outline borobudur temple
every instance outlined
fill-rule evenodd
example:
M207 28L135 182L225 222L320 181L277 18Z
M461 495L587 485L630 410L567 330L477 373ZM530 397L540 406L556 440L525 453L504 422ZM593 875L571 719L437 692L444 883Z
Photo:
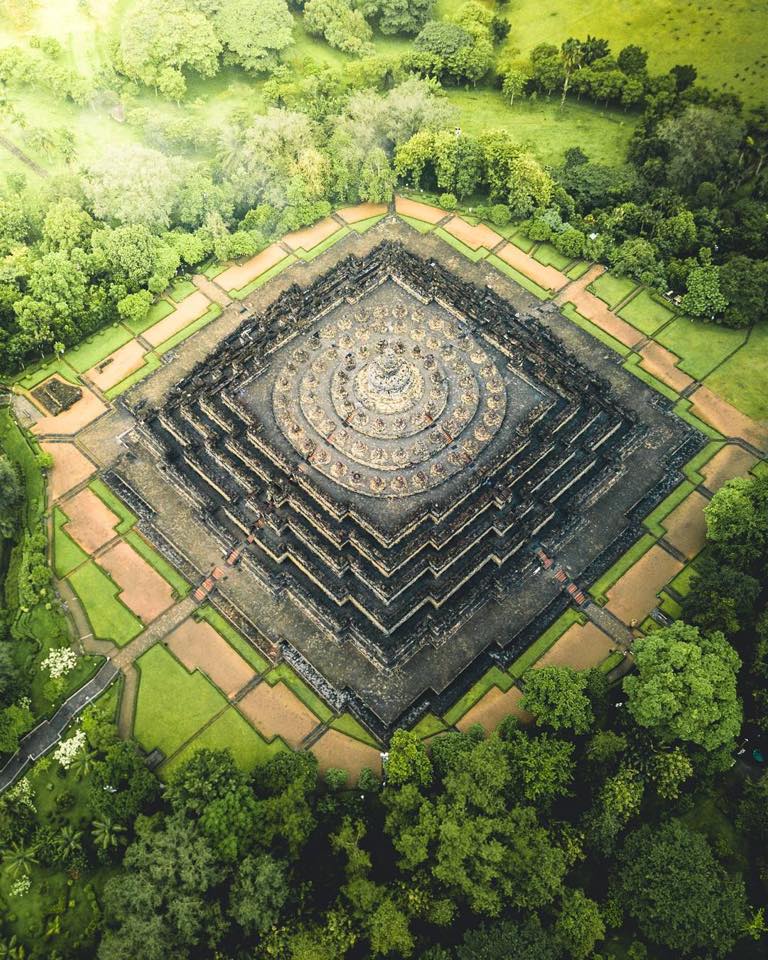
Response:
M384 226L307 266L301 283L284 284L272 297L266 288L252 313L164 392L127 401L138 423L133 455L116 466L112 478L130 474L140 447L175 491L177 505L218 542L222 557L237 557L238 575L251 585L253 605L242 582L236 603L259 632L336 706L347 706L379 736L431 709L445 708L490 664L506 665L564 609L570 599L541 566L540 555L555 556L585 588L638 534L638 522L679 478L679 467L697 449L701 438L670 411L668 402L618 366L612 353L568 321L551 305L540 307L505 277L489 285L487 269L441 253L441 241L418 237L404 226Z

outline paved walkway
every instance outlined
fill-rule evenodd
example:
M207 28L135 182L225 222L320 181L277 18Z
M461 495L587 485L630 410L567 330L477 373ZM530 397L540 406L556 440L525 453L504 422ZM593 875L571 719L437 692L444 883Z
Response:
M120 672L111 661L107 660L92 679L73 694L56 712L52 718L41 723L21 740L19 750L0 771L0 794L9 787L23 774L30 764L50 751L61 738L62 734L75 718L95 699L105 692Z

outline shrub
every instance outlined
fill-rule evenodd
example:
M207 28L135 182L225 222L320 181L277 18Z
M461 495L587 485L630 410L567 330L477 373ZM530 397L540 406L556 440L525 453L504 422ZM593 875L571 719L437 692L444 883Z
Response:
M458 201L455 195L451 193L442 193L439 198L439 203L442 208L446 210L455 210L458 205Z

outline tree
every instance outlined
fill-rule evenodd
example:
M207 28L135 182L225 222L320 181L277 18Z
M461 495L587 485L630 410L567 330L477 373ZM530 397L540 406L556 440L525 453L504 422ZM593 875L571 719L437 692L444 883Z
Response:
M205 77L212 77L217 71L221 46L210 21L185 0L168 0L163 4L162 15L158 15L157 5L151 0L139 0L128 10L120 32L120 40L117 55L117 65L119 70L149 86L161 88L177 100L184 94L186 86L183 71L190 68Z
M720 268L714 264L706 262L693 268L688 275L687 282L687 291L681 300L681 307L684 312L694 317L710 321L722 314L727 306L727 302L720 289Z
M679 740L696 744L708 751L713 751L732 742L738 734L742 718L741 707L736 688L736 675L741 663L737 653L719 632L703 637L697 628L678 621L671 626L654 632L635 641L633 649L637 671L624 679L623 688L628 697L627 708L638 725L650 729L664 744Z
M565 891L562 896L561 909L555 922L554 933L556 941L575 960L585 960L593 955L596 943L604 938L605 926L597 903L589 898L579 889Z
M375 19L379 30L385 35L398 34L416 34L424 25L431 15L435 0L363 0L360 10L367 19Z
M743 881L728 874L716 860L705 837L689 829L680 820L673 820L659 827L643 826L628 837L619 860L617 890L627 912L634 920L646 940L686 955L706 955L725 956L741 936L747 918L747 907Z
M768 544L768 477L738 477L729 481L718 490L704 511L706 520L708 541L713 544L718 555L738 569L747 569L756 561L765 555Z
M142 224L157 233L170 226L172 208L180 179L178 165L159 152L137 145L129 148L110 148L86 170L83 188L95 217L113 224Z
M552 198L554 183L552 179L532 154L521 153L512 159L509 170L509 179L507 184L509 192L507 202L514 217L525 217L530 215L536 207L546 207Z
M579 69L584 59L584 50L580 41L573 38L569 38L563 44L560 52L563 68L563 81L561 101L561 109L564 105L570 84L572 74L575 70Z
M568 667L549 666L527 671L524 680L524 694L522 705L533 714L539 724L548 726L555 730L566 729L578 734L587 732L594 721L589 700L584 692L587 682L585 675Z
M428 754L422 741L413 732L399 729L392 736L385 769L387 782L393 786L401 786L407 783L412 783L420 787L425 787L429 785L432 779L432 769Z
M304 26L310 34L323 36L330 45L350 54L362 55L371 51L372 31L362 12L353 8L351 0L307 0L304 9Z
M768 314L768 261L758 261L742 255L735 255L720 266L720 291L727 303L722 319L723 323L730 327L745 327L765 319Z
M109 746L103 758L95 763L91 781L90 800L93 810L102 819L107 817L121 823L128 823L156 798L158 791L158 783L156 778L148 769L134 744L122 741Z
M455 960L558 960L561 955L551 934L542 927L538 918L535 914L521 924L506 919L492 926L486 925L466 933L462 942L455 950Z
M714 182L733 180L733 172L738 168L738 148L743 138L745 130L744 123L736 116L728 112L701 105L689 105L681 115L667 118L658 124L657 135L666 146L669 156L667 175L670 184L684 193L696 188L700 182L706 180Z
M516 97L522 95L529 80L529 76L523 70L519 69L510 68L503 74L502 89L503 96L509 99L510 105L513 105Z
M710 556L698 563L690 583L690 589L683 603L683 614L685 621L693 624L706 633L717 630L729 635L737 634L754 611L760 589L759 580Z
M642 48L637 45L631 44L622 49L619 53L617 59L617 63L622 72L630 76L643 73L645 70L648 58L648 53Z
M14 842L3 851L3 861L10 876L17 879L30 873L33 865L38 864L37 849L33 846L27 846Z
M228 0L219 6L214 18L215 29L226 50L226 57L240 64L246 69L256 73L272 72L277 67L279 54L293 43L293 21L286 0Z
M22 489L18 473L15 467L4 454L0 454L0 536L7 538L13 536L16 528L16 509L21 501Z
M291 892L288 872L285 865L268 854L248 855L239 863L230 892L229 911L232 917L243 929L247 934L262 934L277 924L281 911Z
M141 290L135 293L129 294L116 303L116 307L118 314L122 320L129 324L139 324L144 321L148 314L152 304L152 296L148 290Z
M102 853L106 853L113 848L120 846L124 842L123 837L126 829L120 824L116 822L109 817L95 820L92 825L92 833L94 844Z

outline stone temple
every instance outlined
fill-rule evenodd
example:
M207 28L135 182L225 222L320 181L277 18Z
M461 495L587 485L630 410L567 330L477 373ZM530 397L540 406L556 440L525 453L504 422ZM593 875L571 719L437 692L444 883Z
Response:
M353 249L325 256L303 283L286 285L249 315L154 402L130 400L141 442L186 513L217 539L222 556L237 556L238 574L251 584L252 606L242 584L237 604L256 628L328 699L351 709L378 736L430 709L446 708L490 664L506 665L564 609L569 599L542 569L536 553L554 554L585 587L638 535L638 522L679 478L678 469L701 440L667 408L669 403L618 366L608 350L547 306L534 318L530 299L504 277L492 286L510 288L511 297L494 290L478 266L434 255L439 241L419 237L400 225L354 240ZM117 466L115 476L135 469L136 454Z

